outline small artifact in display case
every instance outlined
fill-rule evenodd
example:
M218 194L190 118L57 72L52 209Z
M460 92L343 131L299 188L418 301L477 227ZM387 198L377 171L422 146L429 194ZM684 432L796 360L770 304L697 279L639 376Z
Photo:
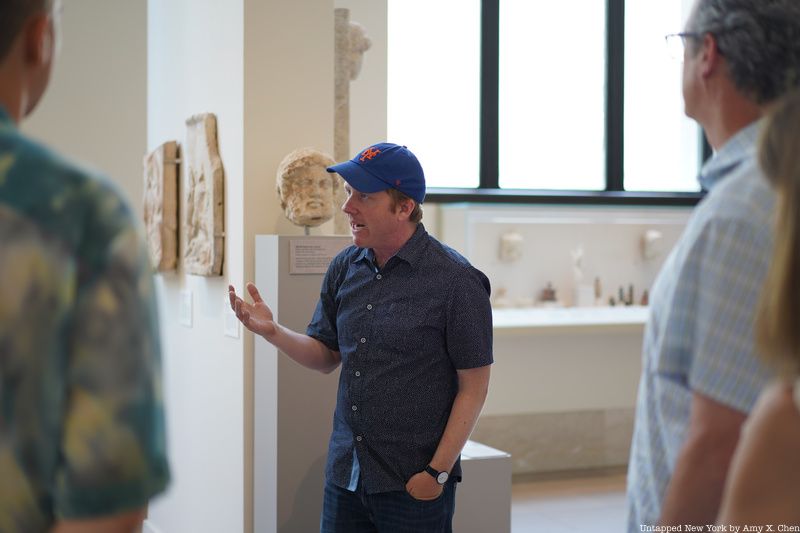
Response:
M551 282L548 282L545 288L542 289L540 296L540 302L557 302L556 291L554 287L553 287Z
M499 251L498 256L500 261L508 263L514 262L521 259L524 245L524 240L522 235L514 230L501 235L499 243Z
M493 308L505 308L512 307L512 302L507 295L507 289L504 287L500 287L493 296L491 302Z
M649 294L648 290L644 289L641 299L641 305L644 306L648 306L649 304Z

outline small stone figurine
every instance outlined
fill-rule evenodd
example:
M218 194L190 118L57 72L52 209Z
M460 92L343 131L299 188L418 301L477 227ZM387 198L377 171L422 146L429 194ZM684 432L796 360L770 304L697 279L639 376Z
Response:
M540 301L545 302L556 302L557 300L556 295L556 291L553 286L551 282L548 282L545 288L541 292L540 297Z
M512 307L512 302L507 294L507 289L504 287L500 287L493 296L491 302L493 308L505 308Z

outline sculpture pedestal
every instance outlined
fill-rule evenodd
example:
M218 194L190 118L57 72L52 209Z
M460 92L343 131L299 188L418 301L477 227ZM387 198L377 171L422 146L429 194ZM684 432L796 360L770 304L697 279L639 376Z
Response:
M459 533L509 533L511 529L511 497L512 465L511 456L507 453L473 441L468 441L463 450L461 459L463 482L458 484L456 492L456 502L453 529Z
M260 533L305 533L318 530L323 494L324 470L336 399L339 370L327 376L301 366L260 337L256 337L254 345L254 401L253 424L254 530ZM263 298L273 311L276 320L285 327L304 333L318 301L324 271L328 263L314 250L326 248L340 250L353 243L350 237L265 236L256 236L256 269L255 282ZM296 261L291 261L294 248Z

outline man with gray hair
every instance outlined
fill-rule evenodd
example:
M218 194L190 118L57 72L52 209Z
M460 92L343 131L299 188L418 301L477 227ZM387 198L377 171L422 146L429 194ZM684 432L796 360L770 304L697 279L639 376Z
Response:
M628 532L657 524L710 524L715 522L731 456L738 442L740 428L771 372L754 353L753 320L772 249L773 194L756 163L755 152L761 116L768 105L800 82L800 2L794 0L697 0L683 32L668 37L684 45L683 92L686 114L702 125L715 154L703 167L699 180L708 194L698 206L683 235L656 280L651 296L652 312L645 334L643 361L628 477Z

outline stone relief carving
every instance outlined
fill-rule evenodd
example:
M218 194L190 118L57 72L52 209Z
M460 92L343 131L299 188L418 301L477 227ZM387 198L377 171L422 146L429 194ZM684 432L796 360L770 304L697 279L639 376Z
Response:
M281 205L285 215L292 223L308 228L317 226L329 220L337 209L335 195L340 186L338 174L326 172L326 168L334 164L334 160L328 155L311 148L302 148L290 152L281 162L278 167L276 184Z
M144 221L150 259L155 270L159 272L171 271L177 269L178 247L178 145L176 141L170 141L161 145L143 158L144 174L144 190L143 199Z
M187 119L186 144L184 148L184 159L186 163L186 186L184 190L185 215L184 220L184 265L187 273L205 276L218 276L222 274L224 243L224 172L217 145L216 117L212 114L199 114Z
M358 77L361 70L364 53L370 48L372 43L361 24L349 20L349 9L343 8L336 8L335 13L335 103L334 130L334 157L337 163L351 158L349 143L350 133L350 82ZM350 229L346 215L337 208L334 215L334 231L338 234L350 234ZM342 179L336 176L340 183L336 197L336 204L340 207L346 200Z

